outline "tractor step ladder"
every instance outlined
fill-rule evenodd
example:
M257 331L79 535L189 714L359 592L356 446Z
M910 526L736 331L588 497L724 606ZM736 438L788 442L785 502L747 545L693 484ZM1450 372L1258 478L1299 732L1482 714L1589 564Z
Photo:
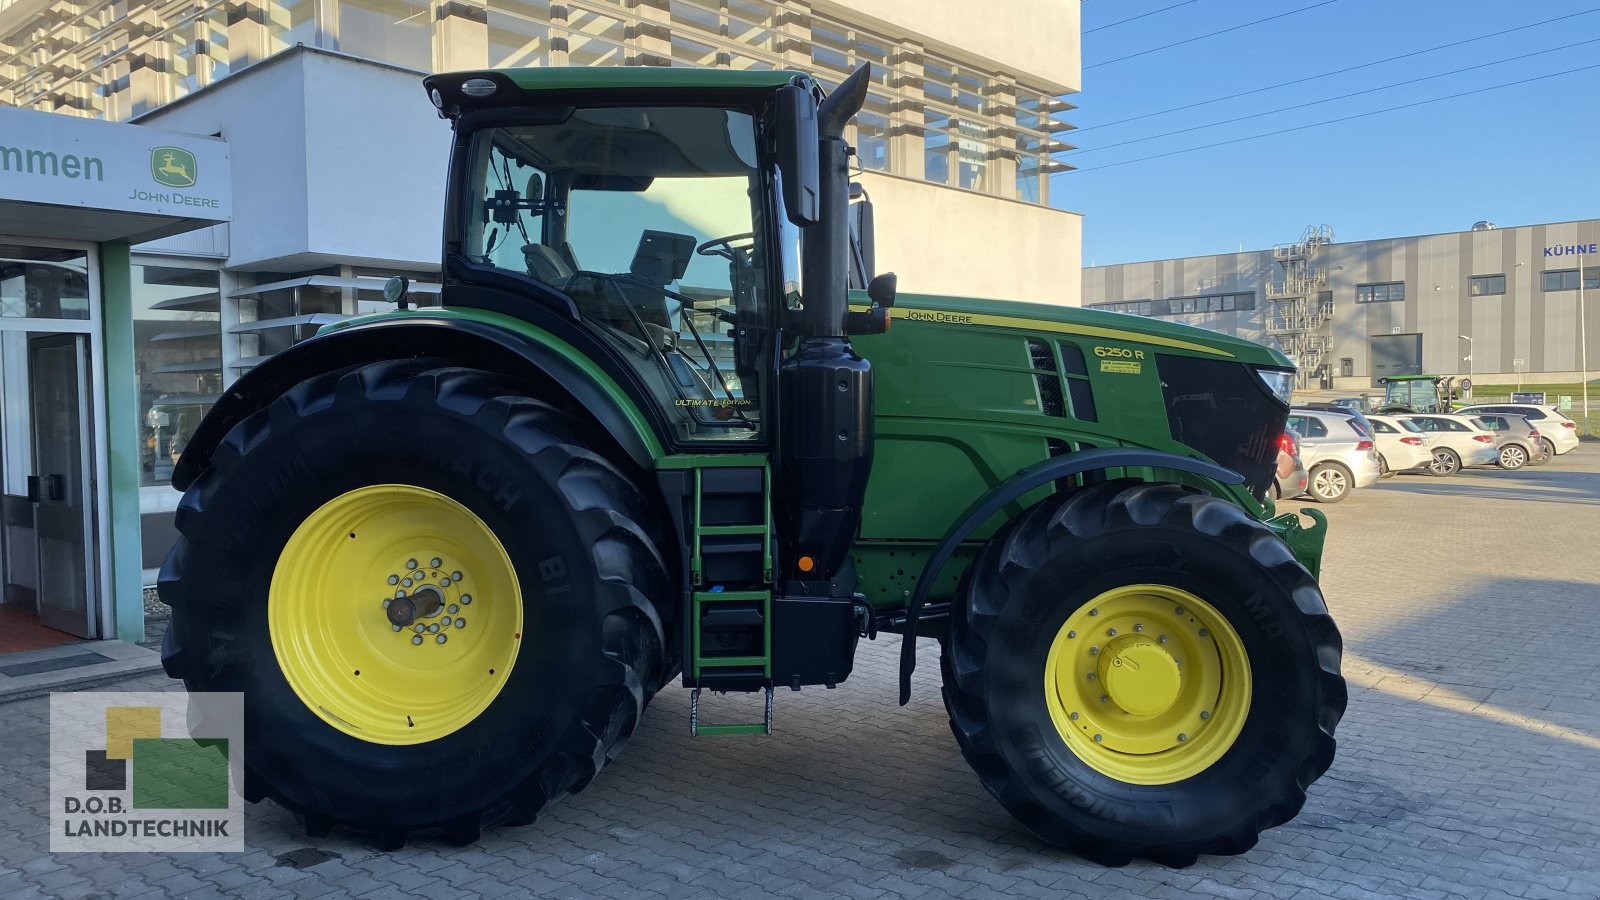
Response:
M690 716L691 735L771 734L773 705L771 648L772 572L771 472L765 457L732 456L704 459L694 472L690 608L688 668L694 684ZM710 724L699 721L700 691L764 693L764 714L760 722Z

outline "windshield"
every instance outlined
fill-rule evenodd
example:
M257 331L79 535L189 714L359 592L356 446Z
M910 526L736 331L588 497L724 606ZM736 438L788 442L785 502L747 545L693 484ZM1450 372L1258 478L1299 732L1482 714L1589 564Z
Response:
M1419 412L1439 412L1440 408L1435 383L1430 379L1407 379L1409 380L1389 381L1386 385L1385 402L1389 405L1404 406Z
M754 119L749 113L717 108L607 108L578 109L562 122L480 129L474 135L462 229L462 251L473 261L536 281L573 299L587 326L618 350L656 396L682 439L747 439L759 431L769 334L764 236L761 231L763 182L757 160Z

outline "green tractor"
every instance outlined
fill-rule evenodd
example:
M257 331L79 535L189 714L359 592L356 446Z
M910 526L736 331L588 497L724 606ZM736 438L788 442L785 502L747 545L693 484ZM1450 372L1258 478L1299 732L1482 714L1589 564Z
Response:
M1384 376L1378 380L1385 386L1385 397L1376 411L1381 414L1410 413L1450 413L1454 407L1452 402L1459 396L1455 383L1455 377L1425 374ZM1463 379L1460 391L1465 392L1471 388L1471 380Z
M1195 328L1073 308L897 294L893 275L874 275L869 200L852 202L845 127L866 96L865 67L829 94L800 72L545 68L441 74L424 79L427 95L454 127L443 244L441 306L399 310L340 323L262 363L224 392L174 470L180 537L161 572L161 596L173 609L164 665L192 691L243 691L249 748L243 794L294 810L312 837L345 826L391 849L418 835L470 842L487 826L529 823L557 798L585 787L631 736L652 696L676 680L692 692L688 728L697 735L772 734L775 690L834 687L849 678L859 639L901 634L899 703L909 700L920 637L936 638L951 729L982 784L1043 840L1113 865L1139 857L1185 866L1202 854L1239 854L1302 808L1307 787L1330 766L1345 700L1340 639L1315 580L1326 522L1275 515L1267 496L1294 375L1277 351ZM702 721L702 691L749 697L745 722Z

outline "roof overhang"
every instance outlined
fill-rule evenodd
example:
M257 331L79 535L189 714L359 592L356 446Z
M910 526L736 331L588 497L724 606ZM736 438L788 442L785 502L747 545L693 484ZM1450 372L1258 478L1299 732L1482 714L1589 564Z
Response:
M93 241L147 241L231 220L231 173L227 143L219 139L135 125L113 123L23 109L0 108L0 233L33 238Z

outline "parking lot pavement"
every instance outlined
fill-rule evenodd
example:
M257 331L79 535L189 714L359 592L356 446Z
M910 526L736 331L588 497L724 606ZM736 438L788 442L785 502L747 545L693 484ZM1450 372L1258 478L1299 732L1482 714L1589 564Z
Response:
M1477 469L1447 480L1401 476L1326 508L1332 524L1323 586L1344 633L1352 701L1339 731L1339 756L1295 822L1270 832L1243 858L1209 858L1184 871L1138 863L1118 870L1098 867L1038 844L983 791L958 754L939 699L934 646L923 657L911 706L895 706L895 640L864 646L853 678L837 690L779 694L774 737L689 738L687 693L670 688L654 703L628 749L593 785L527 828L494 830L466 849L425 842L385 856L345 834L310 842L281 808L263 804L249 808L246 853L234 855L48 855L44 768L47 702L41 697L0 706L0 896L293 896L816 897L1135 897L1600 896L1600 654L1600 577L1593 545L1600 532L1600 448L1591 446L1544 467L1514 473ZM122 684L127 690L169 687L160 676Z

